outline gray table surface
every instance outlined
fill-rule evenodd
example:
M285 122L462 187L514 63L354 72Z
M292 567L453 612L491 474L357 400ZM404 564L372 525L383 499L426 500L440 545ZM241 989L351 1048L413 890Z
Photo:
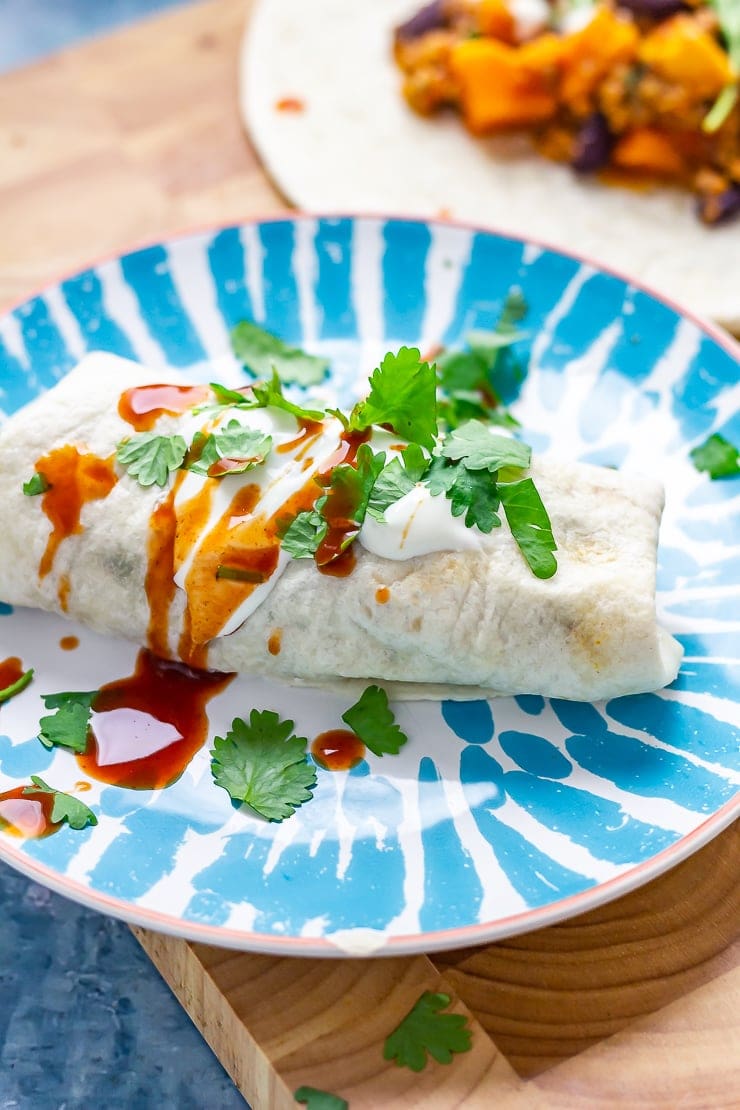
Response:
M158 1107L164 1110L243 1110L245 1102L124 924L102 916L48 891L0 864L0 903L4 920L0 933L0 1110L85 1110ZM161 8L174 6L179 0L0 0L0 72L7 71L92 34L98 34Z

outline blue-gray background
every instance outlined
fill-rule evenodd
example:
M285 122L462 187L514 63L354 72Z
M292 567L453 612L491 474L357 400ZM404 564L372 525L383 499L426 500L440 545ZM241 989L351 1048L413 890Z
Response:
M64 900L0 864L0 903L3 919L0 935L0 1110L80 1110L160 1107L164 1110L244 1110L243 1100L125 926ZM49 52L176 4L179 0L0 0L0 73L33 61Z

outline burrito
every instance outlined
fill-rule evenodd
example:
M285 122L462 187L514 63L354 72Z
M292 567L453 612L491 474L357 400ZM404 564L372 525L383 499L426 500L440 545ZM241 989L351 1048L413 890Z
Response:
M655 621L655 567L663 489L652 479L544 456L525 461L519 441L495 438L499 462L480 467L473 458L487 432L480 424L444 445L409 443L398 427L348 432L346 417L300 409L284 399L278 385L241 392L188 384L174 372L163 376L110 354L92 353L53 388L7 420L0 432L0 599L63 614L89 627L148 646L155 654L193 666L261 675L296 684L330 687L374 681L404 697L534 694L589 701L656 689L675 679L682 649ZM504 489L539 494L554 542L531 555L511 503L505 518L492 510L507 500ZM460 507L451 483L456 474L484 493ZM485 521L480 506L497 476L500 484ZM537 523L527 534L538 542L550 531ZM415 480L429 463L436 479Z

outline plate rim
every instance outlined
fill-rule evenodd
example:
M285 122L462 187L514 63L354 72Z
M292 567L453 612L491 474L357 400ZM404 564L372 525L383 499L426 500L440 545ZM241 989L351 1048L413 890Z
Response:
M740 815L740 791L701 823L671 845L619 875L548 904L497 920L443 930L389 936L378 929L379 945L356 951L328 937L285 936L184 920L96 890L37 861L12 844L8 837L0 836L0 858L31 879L80 904L128 923L186 940L261 954L335 958L357 955L388 957L416 954L491 943L560 922L606 904L650 882L694 854L731 825ZM604 273L645 294L695 326L740 364L740 339L637 278L576 252L567 251L539 238L523 238L490 226L449 218L366 211L301 211L283 207L277 211L191 226L170 233L139 238L125 248L105 252L58 275L6 307L0 314L1 320L74 276L147 249L229 230L271 223L337 220L407 223L494 236L505 241L531 246L592 268L596 272ZM377 931L359 927L356 931L371 934Z

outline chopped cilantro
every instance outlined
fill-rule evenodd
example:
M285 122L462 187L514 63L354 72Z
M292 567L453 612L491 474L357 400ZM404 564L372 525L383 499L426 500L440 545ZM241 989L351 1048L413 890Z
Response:
M319 501L316 508L298 513L287 525L281 534L281 544L284 550L291 556L296 559L313 557L326 534L328 526L318 510Z
M470 528L475 526L482 532L487 534L502 524L497 512L500 502L495 476L487 470L468 470L460 463L448 463L440 456L434 460L427 479L431 494L434 496L444 492L451 503L451 511L453 516L457 517L465 514L465 525Z
M297 1103L307 1104L308 1110L349 1110L349 1103L340 1097L325 1091L309 1086L302 1086L294 1091L294 1098Z
M272 448L272 438L259 430L243 426L238 420L232 420L224 429L204 437L202 433L196 433L191 450L196 457L186 465L188 470L206 476L217 477L244 472L264 463ZM228 460L228 468L221 468L221 460Z
M738 476L740 472L740 459L738 448L724 437L715 433L689 453L696 470L707 472L712 480Z
M36 471L27 482L23 483L23 493L27 496L36 496L44 493L51 487L44 473Z
M42 696L46 708L55 710L54 714L40 718L40 726L39 739L46 748L61 747L80 753L86 750L92 703L98 693L94 692L69 692Z
M525 560L535 576L541 579L548 579L556 573L557 562L553 552L558 549L553 536L550 519L532 478L525 478L516 482L498 484L498 491L506 518L514 538Z
M252 709L248 723L240 718L234 719L231 729L225 737L216 737L211 752L211 769L216 784L224 788L234 801L246 803L256 812L270 821L281 821L291 816L298 807L311 798L316 781L316 771L306 758L307 739L293 734L293 720L280 720L277 713Z
M418 444L410 443L400 456L396 456L385 466L378 476L372 489L368 503L367 512L378 520L383 522L385 510L412 490L423 477L429 466L429 461L423 450Z
M23 791L24 795L47 794L53 795L53 803L51 815L51 822L56 823L67 822L73 830L82 830L88 825L97 825L97 818L91 809L75 797L52 788L37 776L31 775L32 786L25 787Z
M231 342L234 355L257 377L264 377L276 371L283 382L306 386L318 383L323 379L329 367L329 361L322 357L309 354L301 349L289 346L276 336L250 321L242 321L234 327L231 333Z
M136 434L123 440L117 446L116 459L141 486L148 487L155 484L162 487L166 485L170 473L180 468L186 456L187 444L181 435L166 436L148 432Z
M426 1065L430 1056L440 1064L451 1064L453 1054L469 1051L471 1046L471 1033L466 1015L439 1013L450 1005L451 999L448 994L425 991L409 1013L386 1039L383 1054L386 1060L394 1060L400 1066L407 1067L416 1072L422 1071Z
M441 448L441 454L447 458L463 461L465 468L469 470L486 470L493 472L508 466L525 469L529 466L531 459L531 447L513 438L492 434L487 426L476 420L472 420L447 434Z
M231 566L227 564L219 564L217 568L215 577L219 580L228 580L241 582L258 584L265 581L265 576L260 572L237 566Z
M389 706L387 693L376 685L370 685L365 690L358 701L343 714L342 718L370 750L376 755L397 754L408 738L396 723L394 715Z
M33 679L34 671L32 667L25 672L14 682L0 691L0 704L8 701L27 687Z
M436 370L422 359L418 349L403 347L396 354L389 352L370 377L370 394L355 406L350 417L350 425L356 431L375 425L386 426L403 438L432 450L437 432L436 397Z

